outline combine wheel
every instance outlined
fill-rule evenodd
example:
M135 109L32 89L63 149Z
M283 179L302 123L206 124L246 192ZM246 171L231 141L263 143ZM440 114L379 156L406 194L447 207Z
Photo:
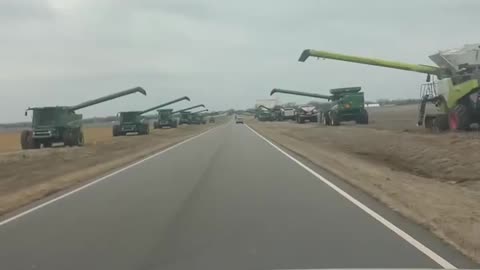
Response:
M74 133L73 134L72 130L66 130L63 135L63 141L65 146L72 146L76 144Z
M84 136L83 131L79 131L77 139L78 139L77 142L77 146L83 146L84 144Z
M340 124L337 114L337 113L332 111L330 114L330 122L332 126L339 126Z
M358 120L356 122L359 124L368 124L369 122L368 112L364 109L361 112L361 113Z
M433 133L440 133L445 131L449 129L449 120L447 116L448 115L439 115L435 117L431 120L430 130L431 129ZM427 121L425 121L426 122L425 124L427 128Z
M466 106L462 104L458 104L449 112L448 119L449 127L450 129L455 131L460 130L468 130L470 127L470 119L468 110Z
M114 125L112 128L112 134L115 138L115 136L119 136L120 134L120 126L118 125Z
M40 148L40 144L33 139L33 132L30 130L23 130L21 134L21 145L22 149L35 149Z
M330 124L330 119L327 112L326 113L322 113L322 121L325 126L329 126Z

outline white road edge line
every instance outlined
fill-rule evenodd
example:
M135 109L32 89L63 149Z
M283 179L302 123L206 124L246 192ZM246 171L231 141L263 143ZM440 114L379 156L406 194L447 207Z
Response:
M169 147L145 158L113 172L88 183L66 193L47 201L4 220L0 222L0 226L4 225L15 220L35 211L64 198L82 190L93 185L109 178L115 175L131 168L148 160L158 156L167 152L175 148L199 137L223 125L222 125L209 129L199 134L192 137L188 138Z
M267 139L249 126L244 125L249 129L255 134L265 141L277 150L283 154L303 168L325 184L331 188L375 219L382 224L399 236L423 253L442 267L446 269L458 269L446 260L424 245L405 232L359 201L337 186L310 168L295 158Z

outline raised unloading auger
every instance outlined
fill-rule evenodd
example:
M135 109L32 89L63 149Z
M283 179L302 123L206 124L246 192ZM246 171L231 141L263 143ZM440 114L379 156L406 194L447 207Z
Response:
M448 129L457 130L466 130L470 129L472 123L480 124L480 44L469 44L461 48L441 51L428 57L439 66L418 65L372 58L361 57L316 50L304 50L300 56L299 61L303 62L310 56L314 57L344 61L404 70L428 74L427 81L430 83L422 85L421 91L422 101L419 110L418 125L425 123L425 127L430 128L434 131L440 131ZM425 107L428 102L432 103L438 108L438 114L433 114L425 115ZM436 82L430 82L430 75L435 75L440 79Z
M191 113L193 114L199 114L200 113L210 111L208 109L204 109L199 111L193 112Z
M328 110L322 111L320 117L324 124L327 125L337 126L344 121L354 121L359 124L368 124L368 114L364 107L364 94L361 90L361 87L348 87L344 88L338 88L329 90L331 95L325 95L314 93L289 90L274 88L276 89L271 90L270 95L277 93L281 93L318 98L325 99L332 102L332 106ZM297 111L297 122L303 123L305 119L314 120L310 109L305 110L300 107Z
M205 105L204 104L201 104L197 105L186 108L172 112L173 114L178 113L185 112L189 110L201 107L205 108Z
M118 113L119 124L112 127L112 132L113 136L123 136L129 133L136 133L140 135L145 135L149 134L150 128L149 123L144 121L142 115L149 112L184 100L190 101L189 97L184 96L174 100L152 107L142 111L132 111L122 112Z
M43 147L50 147L53 143L62 142L67 146L82 146L84 142L84 138L82 128L82 115L74 112L83 108L131 94L136 93L140 93L146 96L146 91L140 87L136 87L88 101L72 106L61 106L43 107L27 108L33 111L32 124L32 130L24 130L21 134L21 143L22 149L36 149L43 145Z

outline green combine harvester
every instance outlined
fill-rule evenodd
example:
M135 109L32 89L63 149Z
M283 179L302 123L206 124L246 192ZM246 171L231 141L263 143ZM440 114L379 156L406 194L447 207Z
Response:
M154 123L154 128L156 129L160 129L165 127L176 128L178 124L178 120L173 117L173 109L159 109L161 110L157 110L158 114L158 119Z
M207 110L209 109L205 109L203 110L191 113L191 119L190 123L192 124L196 124L198 125L202 124L206 124L206 122L205 118L203 114L200 113L205 112L209 111Z
M77 110L104 102L137 92L146 95L146 91L140 87L136 87L92 100L72 106L38 107L32 108L28 108L25 114L26 116L28 110L33 110L32 125L32 129L22 131L21 136L21 143L22 149L37 149L41 147L51 147L53 143L58 143L63 142L65 146L82 146L84 143L84 137L82 129L82 115L74 113Z
M135 111L121 112L118 114L119 122L121 122L117 125L114 125L112 129L113 136L123 136L129 133L137 133L140 135L145 135L149 134L150 126L148 122L144 119L142 115L149 112L184 100L191 100L186 96L180 98L158 105L142 111Z
M275 117L272 109L269 108L263 105L259 105L256 109L256 111L255 118L259 121L274 121Z
M350 87L346 88L330 89L330 95L326 95L289 90L279 89L276 88L270 91L270 95L277 93L281 93L311 97L325 99L332 102L332 106L327 110L320 113L320 118L324 125L329 125L336 126L340 125L340 122L349 121L354 121L359 124L368 124L368 114L365 109L364 98L364 94L361 90L361 87ZM302 123L304 122L304 118L316 118L316 116L309 115L308 112L303 113L301 112L297 112L297 122Z
M197 105L186 108L172 112L173 117L177 120L180 125L183 124L190 124L191 122L191 112L187 112L190 110L201 107L205 108L205 106L204 104L200 104L198 105ZM180 116L175 116L177 114Z
M299 61L303 62L310 56L384 67L417 72L427 74L427 84L422 85L421 91L422 101L419 108L419 114L417 124L420 126L424 124L426 128L430 128L433 131L438 132L450 129L453 130L469 130L472 124L480 124L480 44L471 44L459 49L444 50L428 57L439 66L419 65L370 58L360 57L315 50L304 50L300 56ZM425 115L426 103L431 103L436 106L438 113ZM431 81L431 75L435 75L439 81Z

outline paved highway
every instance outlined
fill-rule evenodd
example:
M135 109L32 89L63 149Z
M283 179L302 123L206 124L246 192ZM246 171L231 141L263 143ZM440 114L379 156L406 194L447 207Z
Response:
M323 182L311 173L265 141L244 125L227 124L188 141L156 156L130 167L56 201L0 225L0 269L207 269L369 268L375 267L416 268L440 268L439 260L453 258L458 267L467 260L457 254L443 256L449 252L455 253L436 240L428 240L430 247L440 253L426 254L422 247L413 245ZM429 235L422 235L421 239L434 239ZM412 230L425 234L420 228Z

